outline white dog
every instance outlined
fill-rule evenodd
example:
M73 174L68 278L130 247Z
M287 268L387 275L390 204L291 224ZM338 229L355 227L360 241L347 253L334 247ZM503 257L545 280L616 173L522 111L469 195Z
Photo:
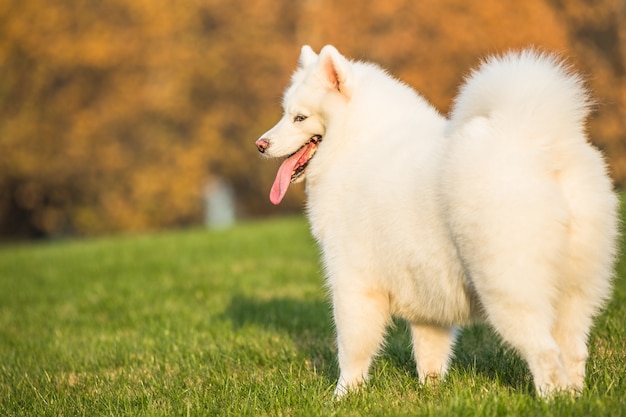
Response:
M270 200L278 205L290 184L306 177L307 209L313 234L321 246L332 298L337 335L340 375L336 390L339 396L366 380L371 362L380 348L392 315L409 321L420 381L445 376L458 326L485 319L528 363L539 394L582 390L588 353L586 343L593 319L610 295L617 228L617 200L601 154L588 143L583 126L590 102L581 80L554 57L529 50L488 59L463 85L449 119L443 117L419 95L375 65L349 61L332 46L325 46L318 55L306 45L283 101L284 114L280 122L255 142L260 152L269 157L285 157L270 192Z

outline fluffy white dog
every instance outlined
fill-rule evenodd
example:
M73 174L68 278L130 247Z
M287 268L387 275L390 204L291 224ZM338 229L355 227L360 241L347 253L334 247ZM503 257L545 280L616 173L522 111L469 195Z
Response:
M283 101L284 117L255 143L261 153L270 157L285 157L270 193L271 202L278 205L290 184L306 178L307 210L313 234L322 248L336 324L340 374L335 394L341 395L366 380L371 362L380 348L392 315L409 321L420 381L445 375L458 326L485 319L528 363L538 391L543 396L559 390L578 391L583 390L588 335L594 318L610 295L617 228L617 200L601 154L588 143L583 125L590 102L581 80L552 56L530 50L489 58L465 81L448 120L414 91L373 64L349 61L332 46L325 46L318 55L306 45Z

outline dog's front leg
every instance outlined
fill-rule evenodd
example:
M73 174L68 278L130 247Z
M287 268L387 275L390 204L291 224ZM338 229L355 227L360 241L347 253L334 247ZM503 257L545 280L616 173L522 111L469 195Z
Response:
M340 370L340 375L335 392L335 397L338 398L367 380L369 367L374 357L382 344L387 326L390 322L391 318L389 306L389 299L387 294L373 289L355 289L354 284L347 288L333 288L333 303L338 345L338 358Z

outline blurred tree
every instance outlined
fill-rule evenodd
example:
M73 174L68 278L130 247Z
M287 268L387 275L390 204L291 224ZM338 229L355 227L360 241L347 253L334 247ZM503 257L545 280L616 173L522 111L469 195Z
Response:
M307 43L317 48L332 42L347 56L374 60L416 88L445 113L463 76L485 54L532 44L547 50L556 49L587 73L600 105L590 129L594 140L608 152L616 180L626 185L625 112L626 106L624 5L618 0L600 0L592 5L583 0L530 0L522 3L485 0L479 4L460 0L377 0L364 7L327 0L256 0L188 0L180 3L163 0L110 0L106 2L11 0L0 3L0 233L27 236L67 233L88 234L126 230L139 230L201 223L203 217L201 192L210 177L220 177L235 187L240 215L290 211L302 205L302 186L291 191L279 209L268 203L268 191L278 165L260 159L252 142L280 117L280 95L297 61L300 44Z
M279 9L274 1L256 1L253 6L242 1L189 2L183 7L164 0L77 2L66 0L43 4L35 0L24 0L0 7L0 229L3 233L36 235L67 232L85 234L119 230L137 230L195 223L202 219L201 189L210 175L223 175L242 188L255 177L250 158L257 155L245 126L260 114L258 94L268 93L277 72L276 56L284 56L279 40L293 30L292 18L283 18L289 8ZM259 41L259 33L272 33L276 34L268 46L250 49L250 38ZM246 75L255 62L254 73L266 76L266 83ZM248 145L249 153L240 151L241 143ZM261 187L247 187L247 193L257 189Z
M392 0L376 2L369 5L367 13L363 13L346 3L335 4L330 0L317 0L308 3L314 14L332 10L321 19L309 19L310 25L303 24L300 38L321 45L333 42L348 54L381 63L399 77L414 87L443 112L447 112L463 76L487 54L533 45L550 50L565 50L568 44L567 31L557 20L555 11L542 0L530 0L522 2L509 2L498 0L484 0L480 2L470 2L463 0L424 0L417 2L409 0ZM321 20L325 25L316 24Z

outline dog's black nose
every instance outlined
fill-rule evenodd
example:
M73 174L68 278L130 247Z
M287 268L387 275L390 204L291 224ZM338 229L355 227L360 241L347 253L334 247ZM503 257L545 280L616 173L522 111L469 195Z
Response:
M259 152L263 153L266 151L270 144L269 140L265 139L266 138L263 138L259 139L255 142L258 150L259 150Z

